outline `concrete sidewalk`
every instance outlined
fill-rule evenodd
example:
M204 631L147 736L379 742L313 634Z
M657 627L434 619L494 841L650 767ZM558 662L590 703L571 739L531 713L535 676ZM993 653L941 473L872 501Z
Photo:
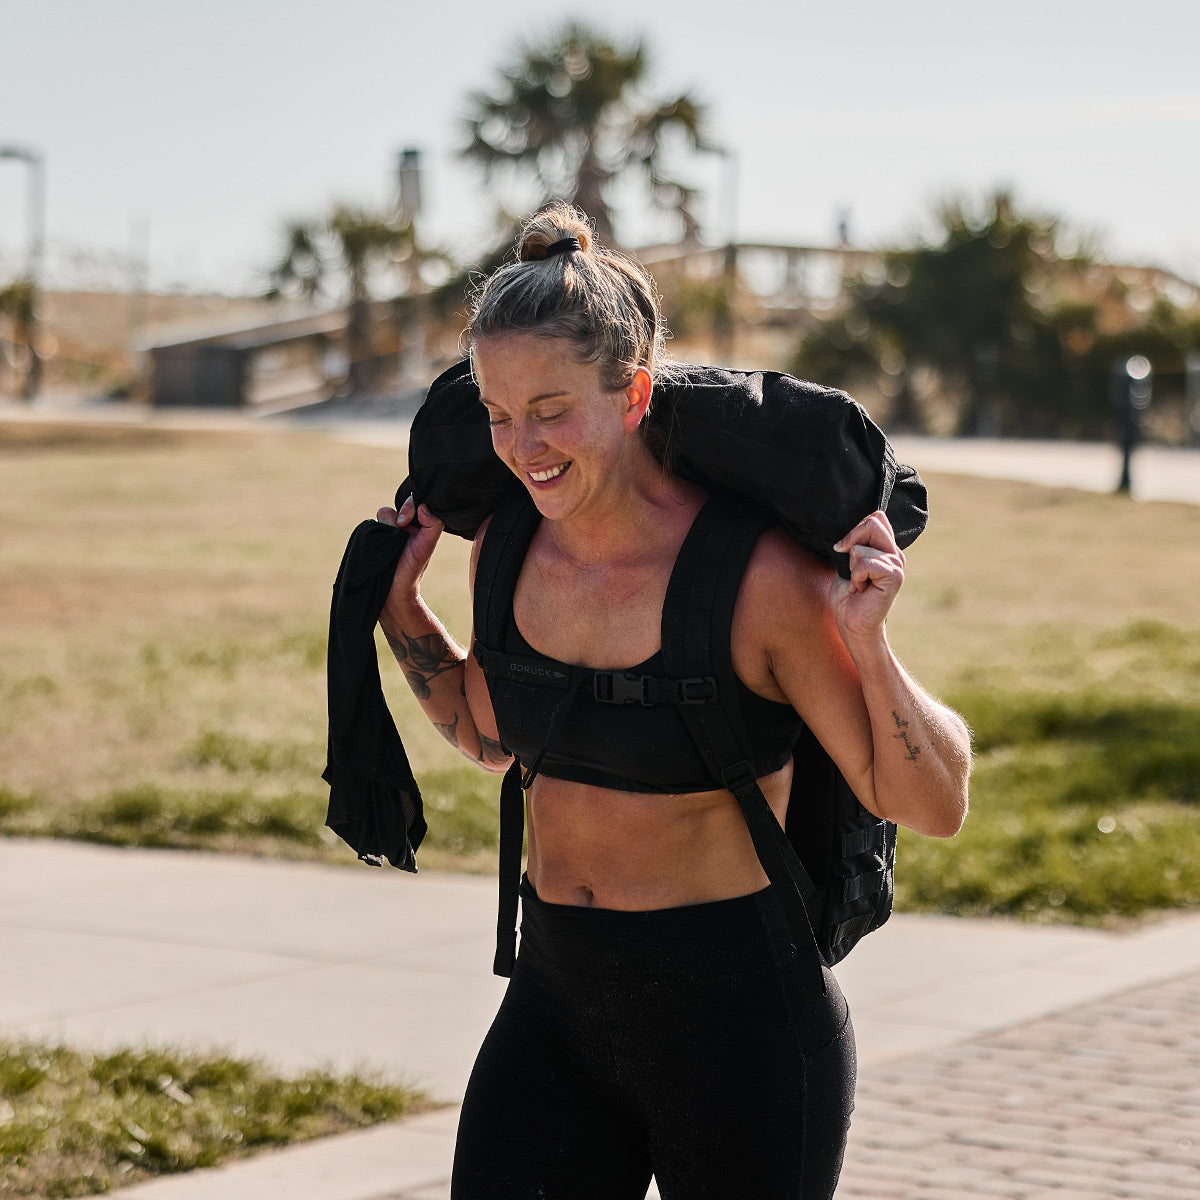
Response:
M289 1072L312 1066L384 1069L451 1103L461 1097L473 1058L505 986L490 974L496 883L490 878L302 865L197 853L111 849L70 842L0 840L0 1034L96 1046L165 1042L261 1057ZM1173 918L1128 934L901 914L837 969L853 1012L859 1043L861 1096L874 1096L872 1080L908 1076L910 1063L961 1062L965 1048L1035 1029L1053 1014L1078 1013L1135 989L1170 981L1186 999L1200 975L1200 915ZM457 1111L453 1107L406 1121L272 1153L225 1168L156 1180L111 1195L148 1200L318 1200L445 1200ZM878 1190L849 1172L838 1197L946 1197L979 1194L974 1188L935 1193ZM1200 1008L1197 1003L1184 1018L1190 1079L1200 1079ZM865 1165L879 1139L856 1119L849 1163L861 1144ZM920 1135L937 1142L937 1119L923 1115ZM1104 1192L1158 1199L1176 1192ZM1024 1197L1042 1193L995 1190L994 1194ZM1062 1200L1085 1193L1053 1191Z
M942 438L899 436L891 440L898 460L911 464L924 474L950 473L1022 481L1043 485L1107 493L1114 493L1121 473L1121 452L1116 446L1098 442L1051 441L975 438ZM1200 449L1143 445L1136 448L1131 460L1132 495L1136 500L1200 503Z

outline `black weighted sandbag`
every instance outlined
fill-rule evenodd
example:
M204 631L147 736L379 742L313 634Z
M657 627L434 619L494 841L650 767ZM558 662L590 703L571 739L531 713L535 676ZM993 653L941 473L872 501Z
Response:
M924 530L928 517L926 489L915 470L897 463L886 438L860 405L844 393L777 372L751 372L689 365L676 368L674 381L655 385L646 431L649 444L675 474L704 485L727 489L763 505L805 547L845 572L846 560L830 548L860 520L878 507L885 509L903 548ZM409 493L430 508L451 533L470 539L508 493L523 486L493 452L488 417L466 359L436 378L412 423L409 445L409 476L397 492L397 507Z

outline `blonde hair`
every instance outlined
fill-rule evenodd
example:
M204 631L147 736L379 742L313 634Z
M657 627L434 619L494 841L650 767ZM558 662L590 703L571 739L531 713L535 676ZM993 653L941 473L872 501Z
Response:
M645 367L657 380L665 365L665 343L668 333L663 320L660 297L652 277L636 260L600 245L584 212L560 200L548 205L526 220L516 246L516 260L499 268L474 292L468 331L471 347L486 337L519 332L572 341L579 361L597 363L604 388L615 391L627 385L638 367ZM555 244L568 241L566 250Z

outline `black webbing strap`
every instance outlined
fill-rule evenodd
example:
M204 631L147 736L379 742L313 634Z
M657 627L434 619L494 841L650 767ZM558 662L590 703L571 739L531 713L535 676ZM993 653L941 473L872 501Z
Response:
M494 512L481 544L474 577L473 620L476 658L505 644L512 597L528 545L541 517L523 490ZM515 760L505 775L501 786L498 879L497 941L493 970L498 975L511 976L515 956L520 877L524 837L524 815L523 774L521 764Z
M786 834L770 808L747 763L743 759L726 770L722 778L737 799L750 833L757 855L783 910L798 949L813 947L818 965L822 958L804 897L808 893L809 903L815 903L818 897ZM704 735L714 744L712 721L704 725Z
M542 657L533 658L487 648L477 637L471 650L488 680L504 679L510 682L574 692L581 689L601 703L623 705L636 703L644 706L702 704L714 699L717 691L716 680L710 676L677 679L659 676L641 675L626 671L600 670L568 664Z
M515 761L505 774L501 790L497 936L497 944L493 967L494 974L505 977L511 977L516 955L516 931L524 834L524 794L531 786L537 775L543 757L578 693L577 688L564 693L556 706L548 726L544 743L530 766L523 770L519 761Z
M844 857L865 853L875 853L882 858L885 849L886 835L886 823L882 820L872 825L865 825L853 831L844 832L841 836L841 850Z
M521 786L522 768L515 760L504 776L501 788L500 806L498 906L496 948L493 969L495 975L511 977L516 953L516 932L524 832L524 794Z
M863 873L843 879L840 884L840 895L843 903L848 904L863 897L875 894L881 891L884 885L884 877L882 871L870 873Z
M679 707L679 712L711 770L737 798L759 859L781 905L798 948L814 947L819 970L820 952L806 904L817 904L820 896L759 788L746 747L749 743L737 697L731 642L733 616L741 580L757 540L767 525L765 517L715 496L706 504L680 552L663 607L663 647L665 667L673 675L712 675L717 679L717 703Z
M481 545L474 576L473 620L475 638L489 649L496 650L505 644L512 597L526 552L541 518L528 495L523 491L502 504L493 515Z

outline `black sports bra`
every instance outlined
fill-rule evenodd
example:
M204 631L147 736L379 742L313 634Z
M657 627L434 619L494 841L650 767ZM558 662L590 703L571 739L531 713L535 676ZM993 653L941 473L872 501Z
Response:
M476 656L485 669L501 742L527 768L537 763L537 773L574 782L639 793L678 794L717 790L723 786L711 773L674 703L612 703L596 698L595 671L558 662L541 654L524 639L512 617L512 592L507 597L506 635L502 645L491 652L477 643ZM783 768L804 725L792 706L758 696L738 680L736 686L757 778ZM645 662L622 672L598 673L612 677L661 679L665 673L661 650ZM515 581L517 571L501 572ZM523 559L525 547L512 547Z

